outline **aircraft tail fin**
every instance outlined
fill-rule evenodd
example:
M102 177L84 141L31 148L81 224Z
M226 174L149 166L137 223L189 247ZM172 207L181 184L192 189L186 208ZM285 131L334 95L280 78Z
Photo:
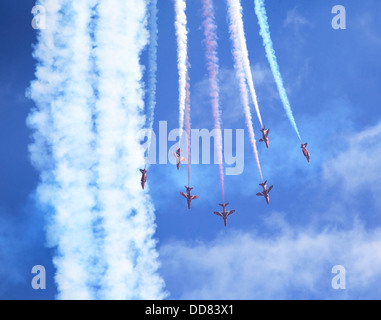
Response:
M267 184L267 180L265 182L258 184L263 187Z

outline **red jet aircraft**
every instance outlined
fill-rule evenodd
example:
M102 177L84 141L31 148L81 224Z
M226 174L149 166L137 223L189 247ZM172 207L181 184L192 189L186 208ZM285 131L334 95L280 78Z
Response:
M303 154L306 158L309 164L310 162L310 155L308 150L307 149L308 143L304 143L306 144L301 144L301 146Z
M261 128L262 135L262 139L258 140L261 142L265 142L267 149L269 149L269 140L268 136L270 131L270 129L265 129L265 126L262 130Z
M142 172L141 185L143 190L144 190L146 181L147 181L147 171L146 169L142 170L144 169L140 169L141 174Z
M223 218L225 227L227 226L227 220L228 216L229 216L235 212L235 210L232 210L228 212L226 210L226 206L227 206L230 204L228 203L224 204L220 204L221 207L223 207L223 211L221 212L214 212L214 214L219 216Z
M270 186L267 190L267 181L263 182L265 183L258 184L263 187L263 191L260 193L255 194L258 196L263 196L266 200L266 201L268 205L270 201L269 198L269 194L270 192L273 188L273 186Z
M178 171L180 169L180 165L182 161L183 162L187 160L187 159L181 156L181 151L183 151L179 148L178 147L176 153L172 152L172 153L176 159L177 163L176 163Z
M194 188L188 187L185 186L187 192L186 194L182 192L179 193L187 199L188 207L190 210L191 208L191 201L199 198L199 196L195 195L191 195L191 190Z

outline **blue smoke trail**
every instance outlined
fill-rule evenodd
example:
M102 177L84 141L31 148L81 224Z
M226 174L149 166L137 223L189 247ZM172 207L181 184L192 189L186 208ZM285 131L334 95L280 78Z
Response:
M286 91L280 71L275 52L271 38L266 10L264 4L264 0L255 0L255 11L258 18L258 22L260 27L260 35L262 36L267 58L269 62L272 71L280 96L282 102L287 115L290 121L300 140L302 141L301 137L294 118L289 100Z
M150 42L148 50L148 87L147 110L148 135L147 150L147 159L148 157L150 148L152 140L152 133L154 121L154 117L156 104L157 74L157 57L158 35L158 30L157 17L158 11L157 4L157 0L151 0L149 8L149 18L148 23L150 34Z

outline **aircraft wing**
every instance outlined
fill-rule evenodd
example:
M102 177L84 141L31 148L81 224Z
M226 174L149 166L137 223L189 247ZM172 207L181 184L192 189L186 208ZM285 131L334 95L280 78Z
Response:
M268 192L269 192L273 189L273 185L269 187Z
M192 198L192 200L198 199L200 197L197 195L193 195Z
M185 193L181 192L179 193L186 198L187 198L187 195Z
M264 142L264 140L262 139L260 139L259 142Z
M176 158L178 158L178 155L176 153L172 152L173 156Z
M222 217L222 214L219 212L214 212L214 214Z
M229 216L234 213L235 213L235 210L231 210L230 212L229 210L228 216Z
M262 193L258 193L255 195L260 196L264 196L264 194Z
M186 158L182 157L180 157L180 161L183 162L187 160Z

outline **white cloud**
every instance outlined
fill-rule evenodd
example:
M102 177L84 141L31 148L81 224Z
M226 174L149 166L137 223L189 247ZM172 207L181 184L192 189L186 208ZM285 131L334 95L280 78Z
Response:
M296 7L292 9L288 11L287 10L287 15L285 21L284 19L283 26L286 27L293 27L295 31L295 32L299 32L300 27L311 25L310 24L309 20L300 13L298 12L298 8Z
M357 297L359 293L368 290L377 290L377 285L371 285L381 279L381 229L367 233L362 226L354 226L352 230L346 231L333 230L318 232L311 229L297 231L289 225L277 237L269 238L262 237L254 232L250 233L236 231L226 234L221 234L213 241L190 244L183 242L170 242L161 248L161 256L163 263L163 271L168 286L175 298L186 299L273 299L314 298L323 299L332 298L339 293L331 288L331 281L334 276L331 272L333 265L343 265L347 272L347 290L342 292L340 297Z
M379 10L374 10L371 12L363 12L356 17L354 23L349 26L352 27L361 34L361 36L366 42L368 44L372 46L380 46L381 42L381 38L379 34L379 30L377 30L378 26L377 22L379 17L373 14Z
M381 163L380 159L381 153L381 122L377 125L367 129L357 134L350 136L347 150L341 152L338 156L324 164L323 169L323 179L332 186L339 181L341 187L346 192L354 193L360 191L371 191L379 193L381 189L379 182L381 178Z

